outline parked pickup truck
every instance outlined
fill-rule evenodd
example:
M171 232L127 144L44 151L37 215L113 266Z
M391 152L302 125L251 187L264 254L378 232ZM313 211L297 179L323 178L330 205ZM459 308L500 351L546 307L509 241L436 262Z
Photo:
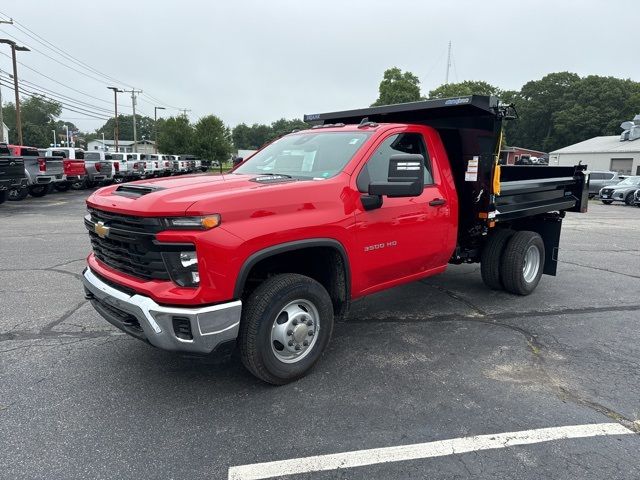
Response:
M27 180L24 169L24 163L22 157L17 157L13 155L11 150L6 143L0 143L0 204L6 201L10 191L17 189L26 191L27 185Z
M63 181L55 183L54 187L59 191L66 191L70 189L79 190L86 187L87 175L84 158L84 150L73 148L47 148L45 154L46 159L55 157L62 159L63 171Z
M132 154L122 153L112 153L111 156L114 173L113 178L114 183L121 183L140 179L143 175L144 169L140 162L127 159Z
M40 154L39 150L33 147L14 145L9 145L9 148L14 156L23 157L25 174L28 185L27 189L19 188L10 190L9 195L9 200L22 200L29 194L35 197L44 197L56 183L64 181L63 174L62 158L50 157L48 158Z
M86 185L90 188L97 186L103 183L108 183L114 179L115 169L112 156L110 153L99 151L93 151L84 153L85 165L87 173L87 178Z
M328 344L336 317L345 316L351 302L374 292L441 273L449 264L480 263L482 278L488 287L526 296L534 291L543 274L556 275L561 224L566 212L586 212L588 200L588 174L585 167L498 166L503 119L513 116L513 107L501 105L495 97L469 96L306 116L304 121L317 123L316 127L286 135L260 150L228 174L176 177L102 188L88 198L85 222L93 249L82 277L87 297L106 320L127 333L159 348L192 354L208 354L238 347L241 360L254 375L271 384L285 384L305 374L318 360Z

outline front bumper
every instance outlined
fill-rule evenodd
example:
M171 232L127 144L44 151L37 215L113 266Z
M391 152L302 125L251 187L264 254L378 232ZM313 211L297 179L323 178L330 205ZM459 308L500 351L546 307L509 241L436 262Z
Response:
M217 305L197 308L168 307L160 305L148 297L137 294L130 294L109 285L87 268L83 274L83 282L85 291L93 306L106 320L126 333L164 350L201 354L209 354L224 344L235 341L238 334L242 304L239 300Z

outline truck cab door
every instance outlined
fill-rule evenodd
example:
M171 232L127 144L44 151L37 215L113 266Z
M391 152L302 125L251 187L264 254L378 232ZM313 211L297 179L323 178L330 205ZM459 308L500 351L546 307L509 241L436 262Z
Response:
M367 196L369 182L387 180L390 156L398 154L422 154L425 160L424 192L418 196L398 198L383 197L381 207L367 210L362 204L356 212L356 219L357 267L361 293L368 293L416 278L440 271L445 268L451 254L456 229L453 225L447 190L442 184L440 172L429 153L423 132L414 131L410 129L397 133L392 133L382 138L366 161L355 172L355 187L363 198Z

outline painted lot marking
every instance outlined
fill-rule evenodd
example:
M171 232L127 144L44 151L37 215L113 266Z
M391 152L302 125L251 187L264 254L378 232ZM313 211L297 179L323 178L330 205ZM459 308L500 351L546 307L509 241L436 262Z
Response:
M505 448L511 446L532 444L567 439L617 435L627 435L635 433L618 423L603 423L545 428L522 431L464 437L409 445L362 450L269 462L229 467L228 480L255 480L272 478L280 476L350 468L385 463L439 457L475 451Z

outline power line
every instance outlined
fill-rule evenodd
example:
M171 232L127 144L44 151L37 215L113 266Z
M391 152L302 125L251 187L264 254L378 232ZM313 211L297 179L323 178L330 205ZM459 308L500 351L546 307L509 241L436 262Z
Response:
M21 79L20 83L27 86L29 88L51 96L56 97L63 101L71 102L79 104L80 106L87 107L103 112L111 114L112 110L75 99L73 98L48 89L27 80ZM0 76L4 73L5 77L4 80L7 81L12 80L12 76L0 70Z
M98 79L64 63L38 50L34 49L33 50L50 59L74 71L94 80L109 86L109 84L114 82L136 89L131 85L102 72L94 67L71 55L61 48L46 39L23 24L14 19L13 24L20 32L42 45L56 54L62 56L76 65L87 70L96 75L105 78L108 82ZM171 105L147 93L145 95L152 101L169 108L177 110L182 110L179 108ZM10 18L8 14L0 11L0 15Z
M62 102L56 101L58 103L66 110L81 114L86 115L93 118L98 119L105 121L109 120L110 117L100 116L94 112L89 111L82 108L74 105L70 105ZM31 97L38 97L43 98L47 100L52 100L43 95L33 91L25 89L24 87L19 87L19 92L24 95ZM11 88L11 85L4 80L0 79L0 85Z
M55 53L64 57L75 64L96 74L112 82L116 82L125 85L130 86L128 84L106 74L67 53L65 50L60 48L26 26L27 25L22 24L15 19L13 22L14 27L27 36ZM0 15L9 18L7 14L0 12ZM46 56L48 55L38 52Z
M18 61L17 63L23 67L63 87L73 91L80 94L107 104L112 106L112 103L108 101L103 99L81 91L69 86L62 83L47 75L42 73L35 69L28 66L23 63ZM11 56L1 51L0 54L8 58L11 58Z

